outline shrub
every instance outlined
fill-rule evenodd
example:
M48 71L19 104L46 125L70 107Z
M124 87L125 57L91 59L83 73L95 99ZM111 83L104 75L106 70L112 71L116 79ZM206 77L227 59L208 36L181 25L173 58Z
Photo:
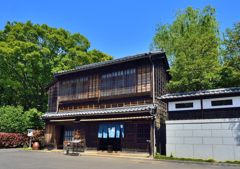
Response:
M0 148L7 148L22 147L24 144L28 144L28 136L26 134L14 133L0 133Z
M9 106L4 106L0 107L0 131L7 133L27 133L27 129L43 129L44 127L44 123L40 120L40 116L44 114L38 111L38 110L34 108L27 111L24 111L23 107L21 106L17 106L17 107L7 105Z
M212 159L208 159L208 160L205 161L207 162L216 163L216 160Z

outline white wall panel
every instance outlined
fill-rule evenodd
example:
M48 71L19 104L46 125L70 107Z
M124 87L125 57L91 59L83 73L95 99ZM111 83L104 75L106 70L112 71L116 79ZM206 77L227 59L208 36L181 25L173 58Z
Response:
M210 109L225 108L240 107L240 96L235 96L237 97L225 97L221 98L207 99L203 99L203 109ZM214 101L227 100L231 99L232 99L233 103L233 105L228 105L216 106L212 106L211 102Z
M175 111L190 110L196 110L201 109L201 101L199 100L188 100L186 101L171 102L168 103L168 110L171 111ZM193 102L193 107L189 108L176 108L176 104L181 103L190 103Z

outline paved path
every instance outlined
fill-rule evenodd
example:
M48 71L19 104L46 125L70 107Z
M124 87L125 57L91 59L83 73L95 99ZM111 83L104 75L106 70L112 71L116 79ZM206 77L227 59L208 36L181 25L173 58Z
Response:
M140 159L132 159L111 157L95 156L89 156L85 155L81 156L68 156L61 153L53 153L41 151L35 152L37 151L29 151L18 149L0 149L0 169L97 169L156 169L227 169L236 168L238 167L223 166L201 165L197 164L175 163L171 162L159 161L147 159L142 160Z

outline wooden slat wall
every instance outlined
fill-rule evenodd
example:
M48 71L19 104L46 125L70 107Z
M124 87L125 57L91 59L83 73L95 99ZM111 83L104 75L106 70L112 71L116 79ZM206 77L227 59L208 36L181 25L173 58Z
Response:
M167 104L157 99L157 97L159 97L168 93L169 93L168 89L167 89L166 85L169 81L166 67L162 59L158 60L156 60L154 66L154 74L155 80L153 85L155 85L155 91L152 92L155 92L155 101L157 104L158 105L155 124L156 124L156 143L161 143L161 153L163 154L165 150L166 147L164 146L166 145L164 139L162 136L163 132L161 128L165 126L165 121L167 117ZM158 148L160 147L158 144Z
M100 95L103 96L121 95L122 94L136 93L136 88L140 94L142 92L150 91L150 78L151 80L150 71L150 64L138 67L137 73L135 68L133 68L106 73L101 75L101 86ZM98 74L88 76L76 78L65 80L60 82L60 91L59 102L64 101L80 99L85 99L99 97L99 82L100 78ZM136 85L136 77L138 81ZM137 84L137 89L136 87Z
M122 146L123 150L130 151L144 151L148 152L149 150L149 143L146 142L146 140L150 140L150 122L132 122L128 123L123 123L125 124L124 129L125 127L125 138L122 138Z
M146 70L146 77L147 75L146 80L146 89L147 87L146 91L150 91L151 87L150 86L151 82L150 69L150 65L147 65Z
M54 143L54 139L55 125L53 124L47 124L46 122L45 127L44 140L44 144L47 145L53 145Z
M138 67L138 72L137 79L138 77L137 89L138 93L142 92L142 84L141 86L142 82L142 67Z
M155 89L155 100L158 104L158 116L160 116L156 122L156 124L159 123L163 123L164 125L167 115L167 104L157 99L157 97L159 97L168 93L169 93L168 89L167 89L166 85L169 81L167 73L166 67L163 62L162 60L157 60L155 63L155 72L154 70L155 76L155 83L154 81ZM160 121L158 123L158 120L162 120Z
M99 83L98 85L99 81L99 76L97 75L91 75L93 76L89 76L89 98L93 98L98 97L98 89Z
M151 78L150 73L151 68L150 70L150 66L148 63L147 65L139 66L138 69L138 82L137 87L138 93L143 92L150 91L151 87L150 88L151 80L150 82Z
M100 103L96 102L88 103L68 104L60 105L59 107L59 112L66 111L83 110L105 108L123 107L132 106L143 105L148 104L152 104L152 98L148 97L141 97L137 98L134 98L122 99L106 101Z
M49 88L48 104L48 112L56 112L57 110L57 104L58 88L58 82L56 83Z
M136 70L135 68L130 68L132 69L128 69L112 72L106 74L102 74L101 77L101 96L108 96L119 95L123 94L136 93Z
M98 97L99 83L99 76L97 75L92 75L88 77L81 77L67 80L61 81L60 86L60 94L59 99L60 101L64 101L80 99L86 99L91 98Z
M147 92L151 90L151 69L150 64L147 64L139 66L107 73L100 76L99 74L93 74L89 76L81 77L77 77L65 80L59 82L59 96L58 98L59 102L85 99L101 97L108 96L112 96L124 94L132 94L136 93ZM49 103L48 112L55 112L57 109L57 93L57 83L50 87L49 96ZM81 107L75 107L59 108L63 111L70 110L78 110L86 107L82 104ZM95 108L100 107L100 105L89 105ZM55 92L52 92L54 88Z
M90 123L87 125L86 132L86 142L87 150L96 150L98 145L98 130L99 124L97 123Z

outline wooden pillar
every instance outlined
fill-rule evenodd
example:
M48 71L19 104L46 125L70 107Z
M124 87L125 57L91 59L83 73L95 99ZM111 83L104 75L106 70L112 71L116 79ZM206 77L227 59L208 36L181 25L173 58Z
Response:
M59 112L59 102L60 98L59 100L60 94L59 95L60 90L60 81L56 82L58 83L57 98L56 112L55 113Z
M152 158L155 154L155 118L153 117L150 122L151 126L150 131L150 142L151 140L150 145L150 150L151 148L150 153L151 151L150 156L152 156Z
M150 120L150 143L149 150L150 148L149 152L150 154L148 155L152 156L152 149L153 145L152 147L153 143L153 129L152 120Z
M55 125L55 129L53 134L54 140L54 149L57 149L57 144L58 138L57 140L58 134L57 135L58 131L58 126Z
M156 128L155 125L155 115L152 122L153 124L153 142L152 153L154 157L156 153L156 146L155 148L156 142L156 137L155 133L156 135L155 128Z

